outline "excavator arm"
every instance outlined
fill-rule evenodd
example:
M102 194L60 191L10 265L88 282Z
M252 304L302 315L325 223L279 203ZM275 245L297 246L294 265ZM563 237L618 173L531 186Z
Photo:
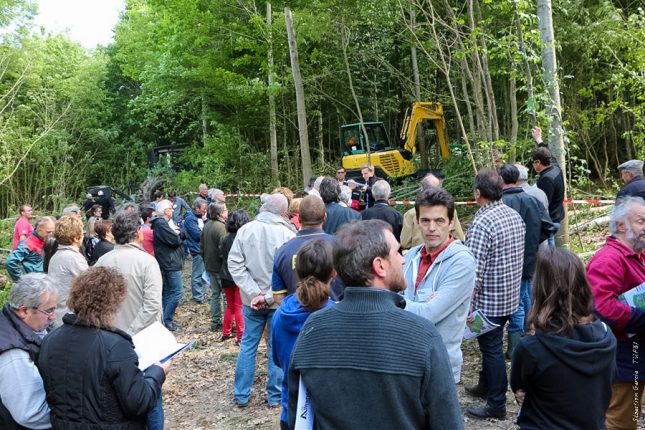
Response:
M424 120L428 120L433 122L436 132L442 156L446 160L449 156L449 149L446 138L445 129L445 122L443 110L443 106L439 103L425 102L416 102L412 104L412 109L407 111L404 120L400 136L401 141L404 146L404 149L414 154L416 151L416 133L418 125Z

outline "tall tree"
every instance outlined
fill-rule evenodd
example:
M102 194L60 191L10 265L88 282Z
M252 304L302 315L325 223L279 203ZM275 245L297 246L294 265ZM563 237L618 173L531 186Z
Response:
M308 135L308 129L306 112L304 88L301 75L298 54L298 49L291 11L289 7L285 7L284 12L287 31L290 57L296 95L298 124L300 143L302 166L303 182L305 186L312 173Z
M272 18L272 7L270 2L267 2L266 7L267 33L268 45L267 58L268 80L269 110L269 122L270 144L271 170L271 176L274 182L279 182L277 143L276 106L275 96L273 87L274 83L274 75L273 37Z
M560 95L560 90L557 73L557 65L555 41L552 16L551 0L537 0L537 13L542 44L542 65L545 85L549 95L549 107L547 113L549 121L549 147L552 151L562 171L565 182L565 195L566 197L567 180L567 171L565 161L565 153ZM564 242L568 244L568 223L567 208L565 204L565 216L561 224L559 234Z

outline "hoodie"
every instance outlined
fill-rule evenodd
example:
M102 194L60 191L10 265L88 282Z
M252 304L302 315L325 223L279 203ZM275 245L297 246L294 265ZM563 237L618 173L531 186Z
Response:
M305 322L311 313L300 305L295 293L286 297L282 302L280 306L273 316L272 321L272 336L273 344L272 353L274 362L286 373L289 367L291 354L298 336ZM288 378L284 377L282 387L282 402L283 410L281 416L281 421L288 422ZM323 308L332 306L334 302L330 300Z
M448 352L455 383L460 382L460 372L463 359L461 347L466 321L470 308L471 298L475 285L475 263L473 255L466 246L456 240L438 255L426 273L415 293L415 281L417 277L420 261L420 252L424 244L413 248L405 255L404 274L407 287L403 294L406 300L406 311L419 315L433 322L442 338ZM434 297L429 303L425 301L434 293Z
M576 325L571 336L561 336L539 331L533 336L526 336L521 340L514 353L510 379L512 391L523 390L527 393L517 421L521 429L567 428L572 429L605 429L604 420L611 396L611 386L615 368L616 340L609 327L597 319L592 324Z

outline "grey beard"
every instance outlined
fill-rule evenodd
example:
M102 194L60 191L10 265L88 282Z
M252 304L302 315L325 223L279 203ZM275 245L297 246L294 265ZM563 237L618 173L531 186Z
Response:
M645 234L641 235L637 235L629 225L627 225L626 232L626 240L632 245L632 249L636 252L640 252L645 250Z

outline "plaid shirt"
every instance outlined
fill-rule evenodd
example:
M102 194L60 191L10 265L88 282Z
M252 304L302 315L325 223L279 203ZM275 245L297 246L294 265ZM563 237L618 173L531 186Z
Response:
M479 209L467 233L466 244L472 252L476 261L476 282L472 302L473 310L480 309L486 316L499 317L513 314L518 308L523 263L524 247L525 224L518 213L499 201L487 204Z

